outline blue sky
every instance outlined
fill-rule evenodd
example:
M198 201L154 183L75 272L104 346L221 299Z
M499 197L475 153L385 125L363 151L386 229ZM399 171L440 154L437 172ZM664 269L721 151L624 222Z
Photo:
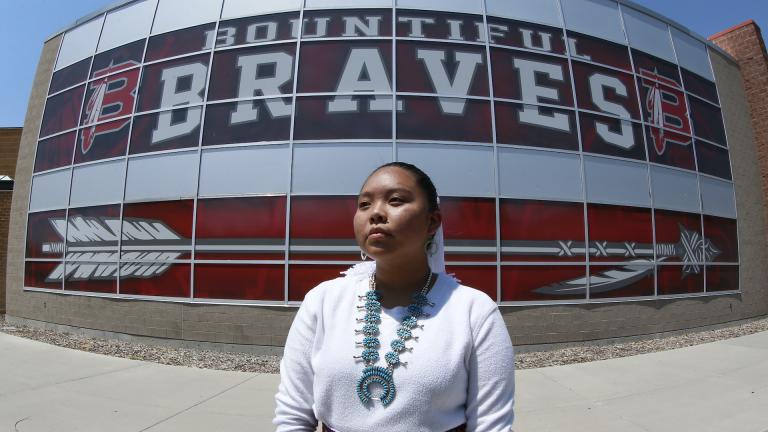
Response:
M1 81L5 83L0 89L0 127L22 126L36 66L43 44L47 37L81 17L103 7L113 4L115 0L0 0L0 14L3 18L3 24L0 28L0 36L10 51L0 72ZM754 19L768 35L768 0L634 0L638 3L678 22L703 36L708 36L749 19Z

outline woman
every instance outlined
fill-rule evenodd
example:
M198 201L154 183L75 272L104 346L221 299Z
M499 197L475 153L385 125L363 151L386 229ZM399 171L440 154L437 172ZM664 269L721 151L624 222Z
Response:
M294 320L287 339L281 366L281 382L276 397L277 407L274 422L278 431L315 431L318 421L323 423L323 429L340 432L373 431L509 431L513 420L514 384L514 356L511 341L495 302L483 293L460 284L444 272L440 231L442 218L434 185L426 174L413 165L396 162L380 166L368 177L360 192L354 222L355 237L364 257L370 256L375 262L357 265L340 278L322 283L308 293ZM429 268L430 255L439 262Z

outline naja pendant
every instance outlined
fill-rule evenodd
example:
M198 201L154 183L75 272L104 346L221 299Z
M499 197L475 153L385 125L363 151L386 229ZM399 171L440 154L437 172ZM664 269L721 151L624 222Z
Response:
M364 405L368 404L372 400L376 399L380 400L385 407L393 402L395 395L395 385L393 379L392 370L378 366L368 366L363 371L362 375L357 384L357 390L358 396ZM369 386L374 383L380 385L383 389L380 395L374 396L371 392Z

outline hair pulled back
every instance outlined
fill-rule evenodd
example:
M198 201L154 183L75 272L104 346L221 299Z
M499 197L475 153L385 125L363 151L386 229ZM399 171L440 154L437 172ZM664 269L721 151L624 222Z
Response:
M415 177L417 184L427 197L428 209L430 213L439 210L438 197L435 185L427 174L419 168L412 164L404 162L390 162L380 166L373 171L371 175L382 169L390 167L396 167L409 172Z

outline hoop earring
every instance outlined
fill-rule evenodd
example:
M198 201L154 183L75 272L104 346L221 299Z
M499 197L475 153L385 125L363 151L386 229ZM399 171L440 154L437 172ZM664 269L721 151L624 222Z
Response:
M431 236L426 242L424 247L425 251L425 253L429 256L433 256L437 251L437 246L434 240L434 236Z
M366 261L368 257L368 256L362 249L360 252L360 256L362 261Z

